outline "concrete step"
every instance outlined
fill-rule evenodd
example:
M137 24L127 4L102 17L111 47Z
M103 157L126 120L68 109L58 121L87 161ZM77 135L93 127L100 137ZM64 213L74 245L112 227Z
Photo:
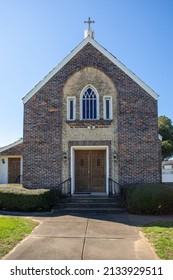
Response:
M70 202L58 203L57 208L108 208L117 207L121 207L121 204L118 202L110 202L108 201L103 203L95 202L84 202L78 201L80 202Z
M89 199L91 200L87 199L89 200L83 199L75 199L77 200L71 199L66 200L62 199L64 200L59 200L59 203L72 203L76 204L81 203L87 204L87 203L91 204L89 203L102 204L121 203L121 201L119 200L113 199L115 200L110 199L104 200L99 200L91 199L93 200Z
M88 195L78 195L76 194L71 197L63 199L61 199L57 205L52 209L52 213L59 213L57 212L63 213L61 212L70 213L74 212L89 213L117 213L124 212L125 210L120 201L119 201L114 198L109 198L108 196Z
M98 199L103 198L108 199L106 198L110 198L106 195L98 195L88 194L90 195L86 194L88 195L84 194L74 194L70 197L73 198L88 198L88 199L92 198L90 199L94 198Z
M58 208L54 208L50 211L53 213L71 213L69 214L76 213L121 213L125 212L125 209L123 207L117 208L119 207L113 208L93 208L89 207L91 208L64 208L62 209Z
M73 197L71 198L61 199L60 202L69 203L67 202L76 203L111 203L119 201L114 198L110 198L106 197L105 198L101 198L95 197L97 198L89 197L91 198L84 197L80 198L82 197L76 198L77 197Z

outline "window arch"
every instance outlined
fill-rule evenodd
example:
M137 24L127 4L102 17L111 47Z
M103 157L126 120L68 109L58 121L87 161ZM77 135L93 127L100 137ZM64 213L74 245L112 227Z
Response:
M82 90L81 95L81 119L86 120L94 120L98 119L99 113L99 106L98 93L96 89L93 86L89 85Z

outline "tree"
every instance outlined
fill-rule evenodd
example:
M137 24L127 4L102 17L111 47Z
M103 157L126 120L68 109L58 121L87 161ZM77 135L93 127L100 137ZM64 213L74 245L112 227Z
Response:
M171 156L173 153L173 127L171 119L165 116L160 116L158 119L158 123L159 133L162 137L162 155L164 159Z

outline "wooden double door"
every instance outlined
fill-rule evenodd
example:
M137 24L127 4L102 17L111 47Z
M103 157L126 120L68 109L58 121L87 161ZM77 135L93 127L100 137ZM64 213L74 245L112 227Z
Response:
M75 192L106 192L106 151L104 150L76 150L75 153Z

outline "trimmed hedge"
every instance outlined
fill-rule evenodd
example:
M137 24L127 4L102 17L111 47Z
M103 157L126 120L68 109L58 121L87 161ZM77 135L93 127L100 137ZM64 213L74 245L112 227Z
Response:
M13 186L8 186L10 185L2 186L4 185L0 186L0 210L13 211L20 211L29 212L38 211L50 211L52 207L56 205L57 202L61 195L59 191L54 189L47 190L43 189L32 190L23 188L21 185Z
M173 184L138 184L140 185L135 185L125 186L123 189L123 195L124 203L126 208L129 213L138 214L173 214Z

